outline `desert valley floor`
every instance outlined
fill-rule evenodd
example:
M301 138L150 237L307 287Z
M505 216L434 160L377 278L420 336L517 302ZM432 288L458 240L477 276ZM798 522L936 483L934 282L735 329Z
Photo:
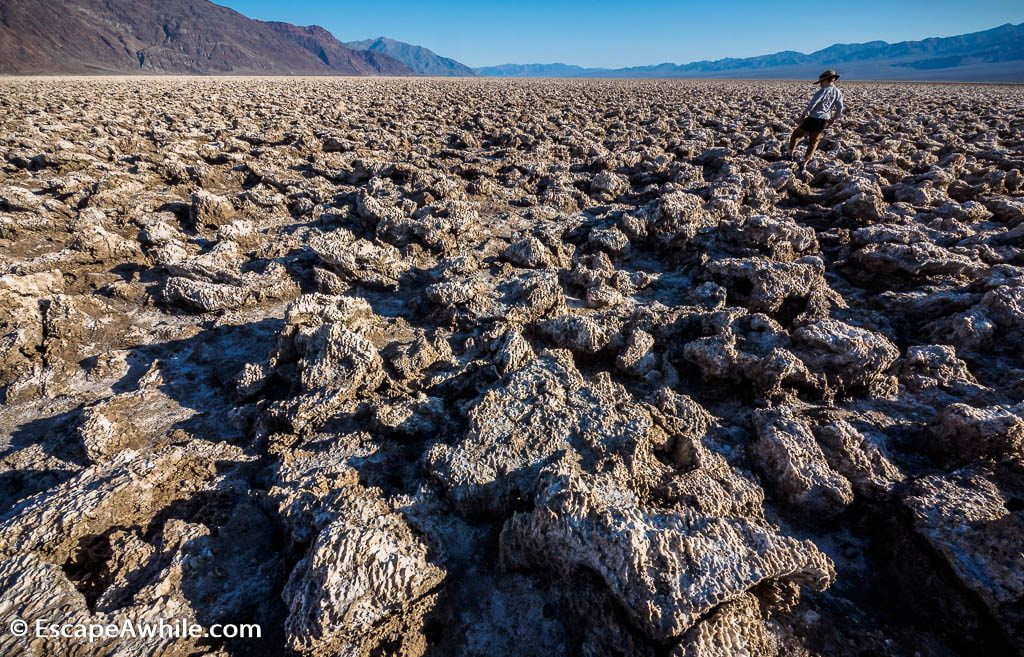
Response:
M222 78L0 78L0 654L50 656L633 656L665 657L1022 655L1024 642L1024 87L843 83L848 110L802 178L781 150L813 88L807 83L757 82ZM102 623L160 619L260 623L259 640L35 639L8 632L12 619Z

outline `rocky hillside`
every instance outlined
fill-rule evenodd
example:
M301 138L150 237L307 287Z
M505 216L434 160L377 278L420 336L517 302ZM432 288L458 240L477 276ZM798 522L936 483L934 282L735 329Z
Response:
M187 74L412 75L410 68L384 53L348 49L324 28L258 21L205 0L161 0L157 2L137 2L131 0L0 0L0 74L99 74L124 73Z
M442 77L469 77L478 75L473 69L455 60L440 56L426 48L382 37L378 38L344 43L344 45L355 50L384 54L400 61L419 75Z
M1007 24L990 30L951 37L889 43L878 41L856 44L838 44L807 54L789 51L748 58L730 58L681 64L665 63L654 65L614 69L602 68L584 68L563 64L507 64L476 69L480 75L498 77L677 77L757 79L815 78L823 68L839 69L850 78L885 80L1024 81L1024 24L1016 25Z

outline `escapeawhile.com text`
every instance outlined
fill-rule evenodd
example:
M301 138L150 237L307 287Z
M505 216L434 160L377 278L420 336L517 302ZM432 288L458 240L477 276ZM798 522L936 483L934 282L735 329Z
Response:
M20 619L15 619L10 624L9 629L12 635L23 637L30 636L43 639L84 639L91 643L103 640L131 638L160 640L190 638L227 638L261 638L261 626L257 624L213 624L207 627L186 619L165 620L161 619L143 622L127 620L117 623L64 623L41 619L30 622Z

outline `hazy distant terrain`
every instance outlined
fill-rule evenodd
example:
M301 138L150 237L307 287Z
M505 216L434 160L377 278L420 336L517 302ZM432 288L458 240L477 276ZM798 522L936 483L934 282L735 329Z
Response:
M755 57L702 61L679 65L668 63L655 65L613 69L589 68L563 64L511 64L476 68L479 75L499 77L673 77L766 79L814 79L825 68L838 69L849 78L884 80L1024 81L1024 25L1007 24L990 30L952 37L893 43L878 41L859 44L837 44L809 54L790 51Z
M1024 639L1024 94L1008 85L845 84L847 109L802 177L783 155L794 117L812 89L804 82L163 77L0 79L0 649L1 656L422 657L751 657L886 657L1020 655ZM254 640L25 638L6 628L55 621L103 624L153 620L260 623L264 636Z
M358 50L385 54L405 64L417 74L426 76L457 77L476 76L476 71L452 59L440 56L428 49L382 37L378 38L344 43L345 46Z

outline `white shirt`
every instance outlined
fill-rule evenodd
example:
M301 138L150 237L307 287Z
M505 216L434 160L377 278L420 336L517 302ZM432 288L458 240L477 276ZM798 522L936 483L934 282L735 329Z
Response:
M806 113L809 117L820 119L832 119L834 114L836 119L840 116L844 108L843 100L843 96L840 90L834 86L827 86L820 89L812 98L807 108Z

